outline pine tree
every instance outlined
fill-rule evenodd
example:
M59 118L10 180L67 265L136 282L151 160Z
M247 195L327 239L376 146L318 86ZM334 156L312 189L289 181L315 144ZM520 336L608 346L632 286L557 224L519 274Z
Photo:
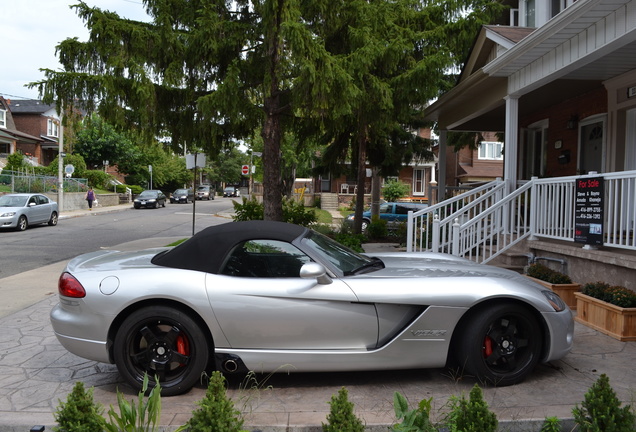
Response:
M608 375L602 374L585 395L584 401L579 408L578 404L573 410L574 420L580 427L582 432L633 432L636 427L636 420L629 405L621 408L621 403L618 399L615 392L610 385Z
M344 387L339 390L338 395L333 395L330 402L330 413L327 418L327 424L322 424L323 432L364 432L364 426L359 418L354 413L354 404L348 400L348 391Z

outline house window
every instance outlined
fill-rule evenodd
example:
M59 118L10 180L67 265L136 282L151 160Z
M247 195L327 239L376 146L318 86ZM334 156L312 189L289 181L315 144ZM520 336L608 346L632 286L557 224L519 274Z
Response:
M421 196L425 195L426 187L426 173L425 169L413 169L413 196Z
M503 160L503 143L499 142L493 142L483 141L480 143L478 157L481 160Z
M6 128L6 115L7 111L2 109L0 109L0 128Z
M55 121L51 119L48 119L47 126L47 134L48 136L57 137L59 136L59 124Z

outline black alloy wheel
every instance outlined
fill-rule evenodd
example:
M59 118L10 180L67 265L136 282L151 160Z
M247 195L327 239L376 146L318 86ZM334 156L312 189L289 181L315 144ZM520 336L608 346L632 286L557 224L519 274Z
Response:
M499 304L478 310L466 323L463 329L457 349L457 359L464 371L473 376L482 383L499 386L505 386L515 384L523 380L534 368L539 360L543 341L542 332L536 318L527 307L516 304Z
M196 322L186 314L176 309L162 306L154 306L140 309L126 318L117 332L114 343L114 359L119 371L129 384L138 391L142 388L144 373L149 375L149 386L153 387L157 376L164 396L178 395L188 391L200 378L206 367L210 353L210 348L206 338Z

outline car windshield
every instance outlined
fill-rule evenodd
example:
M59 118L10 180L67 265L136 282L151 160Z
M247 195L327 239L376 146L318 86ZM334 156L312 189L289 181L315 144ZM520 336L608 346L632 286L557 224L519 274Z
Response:
M175 192L175 194L187 194L188 192L188 190L184 189L177 189Z
M208 191L209 189L209 187L207 186L201 186L196 190L201 191Z
M139 196L141 198L154 198L158 195L156 191L146 190L147 191L143 191Z
M234 188L232 187L227 187L226 189L225 187L225 192L234 192Z
M375 269L384 267L383 263L377 258L371 258L357 253L330 238L313 231L302 241L319 255L323 259L329 262L341 271L345 276L358 274L374 270Z
M27 196L17 196L5 195L0 197L0 207L22 207L26 205Z

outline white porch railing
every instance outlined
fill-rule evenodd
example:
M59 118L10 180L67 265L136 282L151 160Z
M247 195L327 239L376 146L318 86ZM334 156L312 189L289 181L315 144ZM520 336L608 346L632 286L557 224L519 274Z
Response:
M525 238L546 238L574 242L575 220L576 181L588 177L604 177L604 229L603 242L604 246L636 250L636 170L615 173L540 179L534 178L507 196L503 198L503 182L498 180L449 200L415 213L409 213L407 237L407 250L444 252L486 263Z

